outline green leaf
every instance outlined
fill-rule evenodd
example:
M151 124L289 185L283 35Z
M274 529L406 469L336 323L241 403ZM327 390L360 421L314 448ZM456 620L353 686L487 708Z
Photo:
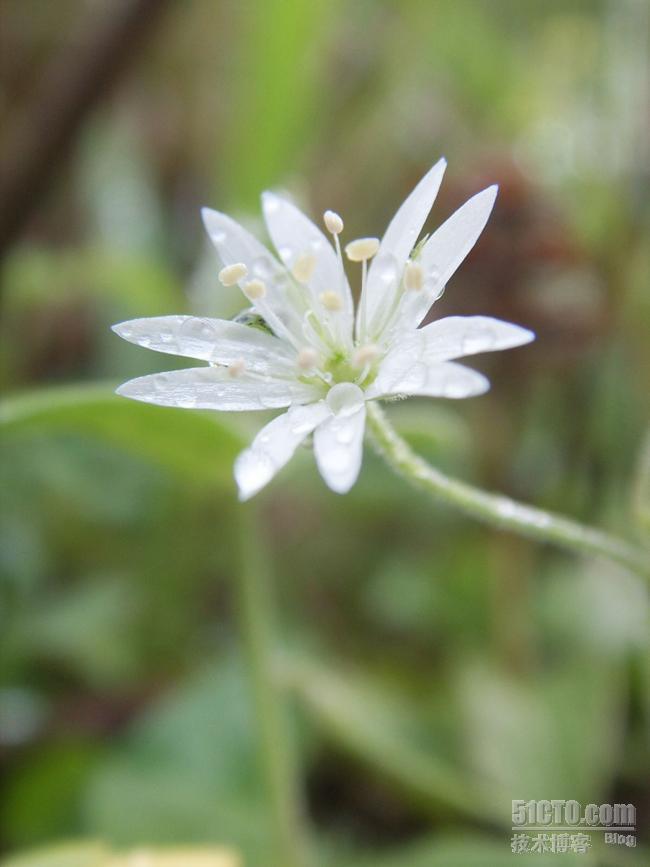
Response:
M244 36L239 40L240 54L234 61L242 71L235 79L237 87L231 98L237 112L228 126L231 132L220 164L228 167L225 176L219 177L219 186L227 185L230 201L248 208L257 208L259 192L295 167L296 149L305 147L306 139L316 136L322 114L322 91L318 88L326 53L323 49L335 3L321 3L308 0L267 0L256 4L241 4L242 20L239 24Z
M445 757L424 746L426 735L425 727L419 724L415 710L410 709L404 697L369 683L366 679L339 672L328 671L315 664L292 658L284 660L285 674L298 696L323 730L337 745L367 765L420 808L438 817L442 811L503 823L509 819L497 806L494 790L488 792L478 780L469 779Z
M634 494L634 514L638 525L646 534L650 535L650 431L646 436L639 458L637 478Z
M342 867L511 867L513 856L510 846L510 832L504 831L502 840L471 834L464 834L462 840L451 837L433 838L426 838L416 843L400 847L397 852L386 854L374 854L350 860ZM558 863L557 854L534 854L534 863L543 867L552 867ZM571 853L562 853L561 864L571 866L585 864L585 856ZM587 863L593 865L594 861L588 858Z
M162 699L131 727L119 748L97 770L85 794L86 816L90 833L131 846L142 840L169 845L180 840L192 843L205 843L217 840L242 851L250 864L263 863L271 829L265 790L258 768L256 740L248 697L248 688L239 661L227 658L196 673L176 690Z
M8 397L0 405L0 432L7 436L51 436L57 434L80 434L98 439L162 466L199 484L232 486L232 461L244 444L239 435L213 414L163 408L134 402L113 395L109 383L49 388Z

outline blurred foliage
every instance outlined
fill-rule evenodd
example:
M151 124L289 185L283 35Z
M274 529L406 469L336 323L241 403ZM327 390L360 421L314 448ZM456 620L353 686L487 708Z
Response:
M225 846L256 867L268 865L269 814L256 758L255 731L234 617L236 571L233 457L259 426L259 418L176 411L130 403L111 396L114 382L182 363L120 342L108 327L123 318L190 311L230 316L240 302L219 284L198 218L203 203L233 212L258 232L257 194L265 185L286 187L316 215L331 206L344 215L349 236L378 234L414 181L444 152L451 165L429 228L482 185L500 182L500 199L487 231L436 309L446 313L487 313L521 322L538 332L536 345L475 362L494 378L491 394L461 406L416 400L390 409L398 428L420 452L450 473L630 535L649 532L648 383L650 336L648 170L646 37L649 12L645 0L362 0L356 3L265 0L192 0L171 6L129 75L89 119L31 223L3 262L0 376L6 394L1 407L0 683L1 847L6 852L58 845L5 860L6 867L186 867L240 862L182 845ZM637 804L638 850L602 846L565 864L647 864L650 802L650 654L647 588L611 564L579 560L476 526L410 490L368 453L359 485L344 499L324 490L306 448L260 498L259 541L267 546L277 581L281 636L277 667L291 700L309 813L321 864L349 867L498 867L510 859L510 799L557 798ZM49 56L61 49L89 1L36 4L5 2L3 121L25 107Z

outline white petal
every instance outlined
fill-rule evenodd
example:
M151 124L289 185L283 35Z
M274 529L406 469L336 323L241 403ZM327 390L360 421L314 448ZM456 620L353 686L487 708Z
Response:
M248 327L240 323L226 320L177 315L130 320L113 326L113 330L121 337L135 344L160 352L227 365L241 358L246 362L247 369L261 373L270 374L280 371L290 373L295 370L296 354L292 348L278 338L253 327Z
M423 247L419 261L424 272L425 280L423 289L418 292L408 292L404 294L397 317L400 329L417 327L424 317L451 277L475 244L487 222L495 202L498 187L493 185L472 197L435 231Z
M234 472L241 500L247 500L263 488L292 457L296 449L321 421L331 414L324 400L310 405L292 407L284 414L278 417L262 428L249 448L242 452L235 461Z
M303 310L296 308L287 289L290 282L286 270L261 242L234 220L223 213L203 207L201 214L208 234L225 266L243 262L247 268L247 276L238 282L242 288L248 280L258 279L263 281L267 291L265 297L252 301L253 305L266 320L277 336L288 340L298 347L301 342L301 326Z
M507 349L525 344L533 340L535 336L532 332L517 325L487 316L452 316L435 321L422 328L405 333L398 340L394 347L384 360L384 364L390 365L392 356L397 355L403 357L407 355L413 360L429 363L449 360L479 353Z
M308 282L308 287L313 309L318 310L321 316L329 318L336 325L336 332L346 346L351 346L353 313L352 293L344 271L331 244L323 233L302 211L289 201L271 192L265 192L262 196L262 206L269 234L281 260L290 270L302 255L313 255L315 260L314 270ZM335 291L341 297L342 309L328 316L327 311L322 310L318 300L321 293Z
M415 245L438 192L447 164L443 157L433 167L420 181L395 214L384 235L377 255L371 263L368 274L365 299L367 326L366 333L360 335L363 341L367 335L372 336L383 317L382 313L391 308L395 292L399 284L404 266Z
M337 493L346 493L356 481L361 467L366 412L363 392L356 386L351 383L343 383L333 387L328 394L327 403L332 414L316 430L314 436L314 448L315 456L320 473L328 486Z
M436 362L428 363L413 357L407 353L395 353L385 359L376 380L366 393L368 398L373 398L392 395L415 395L460 399L481 394L489 389L489 382L485 376L473 370L453 362Z
M227 369L222 367L200 367L161 373L140 377L123 384L116 391L120 395L145 402L174 407L236 411L258 410L284 407L294 403L307 403L318 399L320 393L312 387L296 381L267 378L263 381L243 374L233 378Z

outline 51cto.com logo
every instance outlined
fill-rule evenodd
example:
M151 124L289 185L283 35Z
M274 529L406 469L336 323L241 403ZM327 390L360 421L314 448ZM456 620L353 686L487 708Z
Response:
M552 853L571 852L585 854L591 847L591 832L603 832L605 844L636 846L636 807L632 804L588 804L583 807L578 801L561 799L543 800L512 800L512 828L511 849L514 854L533 853Z

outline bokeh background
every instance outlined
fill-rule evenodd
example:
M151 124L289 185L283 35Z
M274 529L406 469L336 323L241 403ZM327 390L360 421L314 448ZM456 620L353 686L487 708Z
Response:
M428 225L432 229L470 194L495 181L502 185L494 216L435 312L497 315L535 329L536 344L474 361L494 379L490 394L465 402L409 401L390 410L397 428L438 467L465 479L638 539L650 530L650 447L647 430L650 371L648 56L650 5L644 0L327 0L199 0L144 2L6 0L2 5L2 382L2 479L0 755L0 848L5 854L67 840L102 840L119 848L147 844L224 844L243 854L246 865L269 865L268 810L256 757L256 726L242 663L236 612L238 561L232 459L261 419L157 409L110 397L118 381L172 366L175 361L125 344L108 330L112 322L180 311L230 317L242 303L217 282L218 261L204 238L198 208L205 204L227 211L261 233L257 194L267 186L287 190L315 216L330 207L344 215L347 237L380 234L404 195L441 154L449 158L448 174ZM312 836L322 864L350 867L496 867L510 861L511 798L635 803L639 822L638 848L603 847L574 859L581 864L648 864L650 799L650 667L647 597L642 581L609 563L587 560L484 528L411 490L368 452L359 484L343 499L324 488L307 448L258 499L249 543L261 549L275 585L281 667L291 702Z

